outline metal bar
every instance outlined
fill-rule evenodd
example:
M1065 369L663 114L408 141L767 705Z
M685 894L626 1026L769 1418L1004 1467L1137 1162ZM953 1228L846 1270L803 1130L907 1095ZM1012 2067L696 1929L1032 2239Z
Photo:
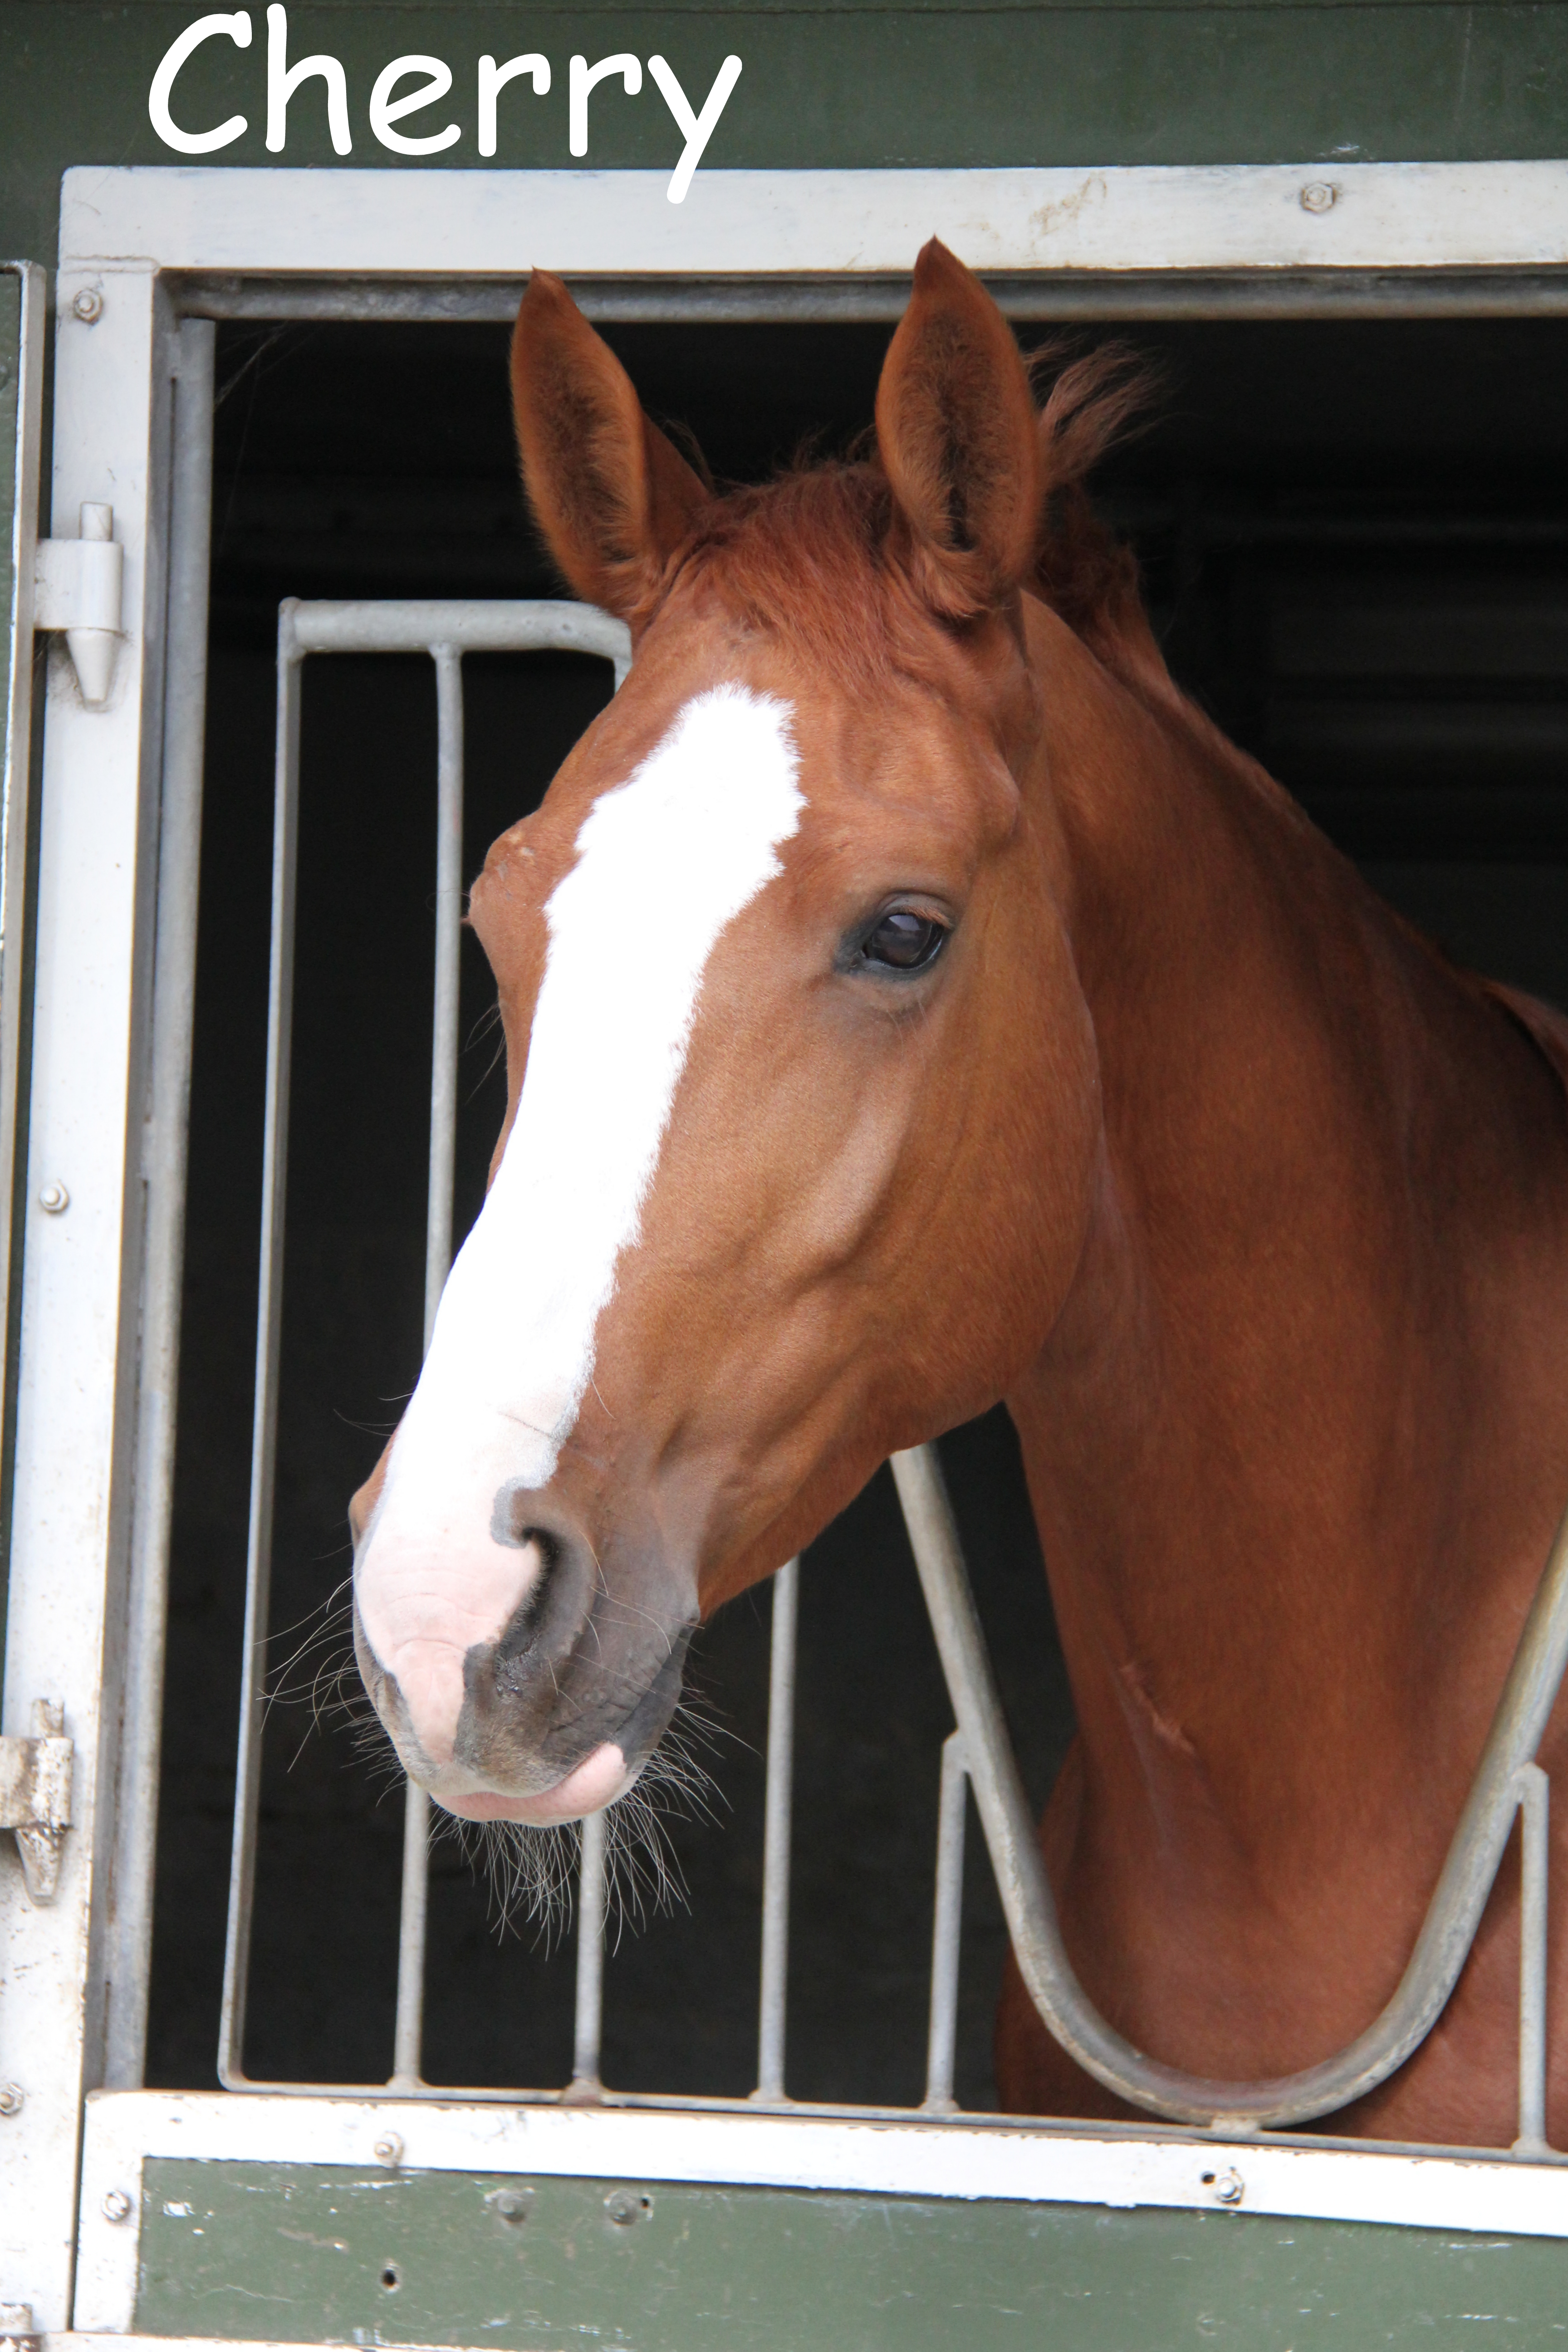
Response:
M764 1810L763 1866L757 2103L785 2103L784 2071L786 2027L793 1773L799 1560L795 1557L776 1572L773 1585L768 1732Z
M295 605L295 640L300 654L407 652L433 654L438 646L455 652L574 651L612 661L617 689L630 667L630 634L626 625L595 607L565 600L421 599L300 602Z
M1005 315L1018 320L1205 319L1489 318L1560 315L1568 310L1568 275L1558 269L1499 267L1310 269L1263 266L1230 270L1068 270L981 274ZM907 275L862 273L695 276L672 273L622 277L574 275L568 282L585 316L601 322L752 323L896 322L909 305L910 279ZM321 276L188 272L174 280L174 298L182 311L216 319L476 321L511 322L527 278Z
M892 1467L955 1714L968 1750L970 1774L1016 1955L1035 2006L1053 2036L1089 2074L1134 2105L1176 2121L1241 2130L1292 2123L1335 2112L1386 2079L1419 2044L1441 2013L1463 1967L1513 1824L1520 1767L1534 1758L1568 1661L1568 1517L1558 1529L1493 1719L1483 1755L1409 1962L1392 2000L1366 2030L1335 2056L1290 2076L1249 2083L1208 2080L1146 2057L1106 2023L1084 1994L1066 1954L934 1449L927 1446L892 1456Z
M464 714L460 653L449 644L434 646L438 716L435 983L424 1328L424 1349L427 1351L452 1254L458 1046L459 966L463 887Z
M190 319L179 330L174 358L169 576L149 1109L143 1160L146 1209L134 1517L132 1529L121 1749L108 1954L105 2083L110 2088L140 2087L143 2074L150 1973L184 1262L191 1066L195 1011L207 657L216 326Z
M953 2090L962 1927L963 1864L968 1782L968 1769L963 1733L954 1731L944 1742L942 1756L931 1981L926 2089L921 2111L939 2116L958 2112Z
M563 2098L570 2103L594 2104L602 2097L601 2065L604 1937L605 1917L607 1822L603 1811L582 1821L578 1906L578 1928L573 2078Z
M462 879L464 754L461 656L449 643L432 647L437 694L437 796L435 979L423 1349L428 1351L439 1302L451 1261L457 1118ZM428 1796L411 1780L406 1784L393 2087L408 2088L420 2080L428 1893Z
M1547 2082L1547 1997L1550 1781L1540 1766L1532 1762L1521 1767L1516 1781L1521 1832L1519 2135L1513 2152L1528 2158L1548 2154L1546 2104Z
M300 758L300 654L293 634L294 600L279 605L274 840L258 1328L239 1738L218 2063L219 2080L226 2088L244 2087L243 2053L261 1756L263 1664L268 1630L275 1489L278 1397L281 1332L292 1011Z
M312 652L426 652L436 663L438 714L437 954L424 1335L427 1348L451 1254L462 882L463 733L460 659L464 651L569 650L610 660L617 690L631 667L630 635L626 625L595 608L563 600L288 601L279 607L277 768L260 1279L241 1714L218 2068L225 2087L244 2087L243 2046L260 1768L261 1708L272 1534L284 1246L300 751L300 663ZM428 1800L409 1783L405 1801L393 2089L400 2095L427 2092L419 2076L427 1902ZM592 1994L592 2083L596 2085L604 1899L604 1823L584 1825L584 1897L595 1923L579 1949L579 2041Z
M405 1813L400 1903L398 1961L393 2071L388 2088L405 2094L421 2087L423 2012L428 1895L428 1851L429 1800L426 1791L411 1779L405 1782Z
M0 630L0 1465L8 1458L16 1413L13 1327L19 1320L11 1281L23 1218L18 1205L26 1173L18 1143L26 1125L23 1061L31 986L27 941L33 869L34 817L35 574L43 442L43 364L47 306L46 272L37 263L6 264L18 279L19 310L9 555L12 581L8 631ZM9 1585L9 1493L0 1487L0 1665L5 1657Z

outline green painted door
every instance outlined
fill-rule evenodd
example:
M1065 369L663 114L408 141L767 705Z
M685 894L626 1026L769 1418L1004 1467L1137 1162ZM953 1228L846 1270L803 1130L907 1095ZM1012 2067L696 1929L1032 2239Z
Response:
M1161 2352L1215 2345L1247 2352L1404 2347L1434 2352L1506 2343L1535 2348L1568 2339L1568 2242L1236 2213L940 2200L753 2188L184 2160L149 2160L143 2175L138 2333L371 2345L495 2346L510 2352L589 2346L611 2352L992 2352L1042 2346L1053 2352Z

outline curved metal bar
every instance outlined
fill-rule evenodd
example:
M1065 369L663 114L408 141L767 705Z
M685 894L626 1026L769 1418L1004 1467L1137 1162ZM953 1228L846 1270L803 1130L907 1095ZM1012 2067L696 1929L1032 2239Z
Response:
M1523 1768L1535 1756L1568 1662L1568 1517L1558 1529L1492 1721L1483 1755L1408 1964L1393 1997L1374 2021L1339 2054L1291 2075L1254 2082L1226 2082L1193 2075L1143 2054L1103 2020L1083 1992L1063 1947L1056 1909L1008 1735L939 1464L931 1446L893 1455L892 1467L1015 1950L1026 1987L1048 2032L1088 2073L1129 2102L1173 2121L1238 2128L1286 2126L1337 2111L1373 2089L1410 2056L1439 2017L1463 1968L1512 1826Z

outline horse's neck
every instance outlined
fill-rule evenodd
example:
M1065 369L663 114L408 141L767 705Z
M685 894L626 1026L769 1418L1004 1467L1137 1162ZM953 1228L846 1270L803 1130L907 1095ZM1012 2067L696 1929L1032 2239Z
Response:
M1033 792L1098 1038L1104 1108L1103 1145L1089 1235L1076 1283L1040 1361L1012 1398L1089 1753L1101 1775L1213 1801L1217 1777L1278 1734L1321 1789L1319 1742L1402 1758L1398 1717L1430 1723L1434 1680L1468 1638L1489 1707L1492 1664L1568 1488L1568 1429L1541 1424L1542 1349L1521 1349L1510 1315L1531 1284L1563 1290L1564 1118L1559 1089L1521 1033L1398 924L1279 792L1146 677L1120 683L1049 618L1030 616L1049 736Z

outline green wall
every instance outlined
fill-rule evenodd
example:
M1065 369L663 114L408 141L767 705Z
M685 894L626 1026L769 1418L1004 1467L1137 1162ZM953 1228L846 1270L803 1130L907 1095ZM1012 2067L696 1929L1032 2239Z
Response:
M566 61L572 52L665 54L690 94L704 93L726 52L741 54L745 70L704 159L710 167L1230 163L1553 156L1568 152L1568 4L1436 5L1429 0L1078 0L1078 5L852 0L812 6L788 0L574 6L306 0L289 9L290 59L324 48L347 69L355 164L412 169L375 143L365 115L378 69L396 55L428 50L453 67L454 93L425 120L462 123L464 139L437 162L477 166L474 80L479 55L542 48L555 70L545 100L516 83L502 96L498 166L566 166ZM0 251L53 263L59 174L67 165L175 163L149 123L145 95L160 57L204 1L0 0ZM216 38L199 50L178 82L174 115L195 130L245 112L247 133L205 163L334 164L319 80L295 99L286 152L270 157L265 146L265 6L253 0L250 49ZM637 100L604 84L592 100L590 166L671 165L682 144L650 78Z

